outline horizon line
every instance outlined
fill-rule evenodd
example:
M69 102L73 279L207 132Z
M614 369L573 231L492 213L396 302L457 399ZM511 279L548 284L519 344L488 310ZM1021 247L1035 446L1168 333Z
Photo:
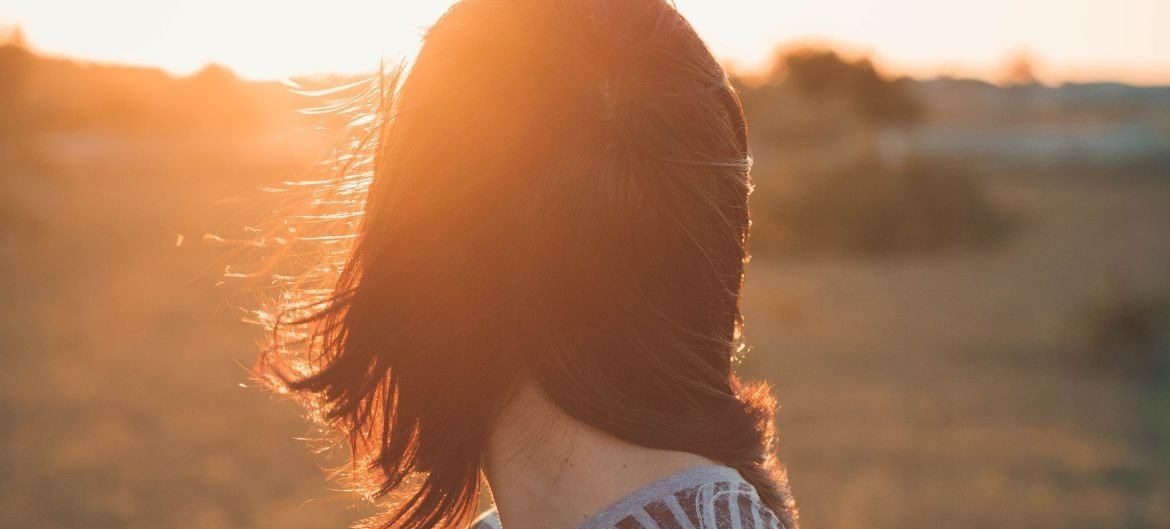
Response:
M164 65L140 63L74 55L41 49L25 41L11 41L0 43L0 48L11 46L21 48L39 58L99 66L157 70L173 78L180 79L194 76L209 68L217 67L225 69L241 81L255 83L280 82L285 80L306 79L324 79L332 77L355 77L374 74L377 70L376 64L368 70L358 71L309 71L276 77L250 75L231 65L220 61L208 61L193 69L174 69ZM994 75L981 75L972 71L977 68L947 67L904 67L890 66L891 61L878 59L871 53L850 51L848 46L822 41L795 41L774 46L773 55L799 49L818 49L836 53L847 61L869 60L881 75L891 80L905 78L921 82L948 80L975 81L1003 88L1019 85L996 80ZM1031 84L1054 88L1073 85L1121 85L1140 88L1170 88L1170 78L1163 80L1143 81L1115 76L1088 77L1060 76L1047 75L1037 77ZM767 66L741 67L734 59L723 57L718 60L731 75L748 80L766 75Z

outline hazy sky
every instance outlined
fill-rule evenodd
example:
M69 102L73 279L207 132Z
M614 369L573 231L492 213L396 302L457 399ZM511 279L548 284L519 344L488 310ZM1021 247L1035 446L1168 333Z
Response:
M717 54L735 64L750 68L764 63L776 43L821 42L873 56L885 70L923 75L950 73L993 78L1009 56L1024 51L1035 58L1040 77L1048 81L1114 79L1140 83L1170 83L1170 0L675 0ZM414 50L422 31L452 2L448 0L334 0L326 2L255 0L105 0L101 2L70 0L0 0L0 24L21 24L32 46L44 52L115 62L161 66L174 73L188 73L211 61L222 63L249 78L270 78L329 71L352 73L372 70L384 52L389 58Z

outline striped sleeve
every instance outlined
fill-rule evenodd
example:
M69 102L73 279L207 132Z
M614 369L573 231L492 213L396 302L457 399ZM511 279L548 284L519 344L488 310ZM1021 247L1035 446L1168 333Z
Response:
M495 509L493 508L479 514L468 526L468 529L501 529L500 523Z
M574 529L789 529L776 514L762 502L755 488L746 481L737 480L696 481L687 486L676 488L677 481L662 481L656 487L649 487L627 497L583 522ZM502 529L496 510L493 508L481 514L469 525L468 529ZM726 475L736 471L729 469L697 468L688 473L678 475L679 479L689 479L704 473L716 472Z
M785 529L776 514L761 502L755 490L748 483L715 482L682 490L647 504L614 524L615 529Z

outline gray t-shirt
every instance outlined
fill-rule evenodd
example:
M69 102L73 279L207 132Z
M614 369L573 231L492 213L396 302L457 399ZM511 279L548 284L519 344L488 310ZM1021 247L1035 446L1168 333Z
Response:
M574 529L786 529L774 512L762 503L755 488L732 467L720 465L706 465L689 468L647 485L631 493L582 522ZM468 529L503 529L494 508L480 514Z

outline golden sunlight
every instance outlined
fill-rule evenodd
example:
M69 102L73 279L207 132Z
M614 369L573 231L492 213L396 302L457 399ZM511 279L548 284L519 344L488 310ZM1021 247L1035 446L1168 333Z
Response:
M846 0L796 2L780 0L676 0L680 10L689 17L719 56L745 70L766 64L775 45L813 41L872 56L889 69L918 76L949 75L994 77L1010 58L1025 53L1035 59L1040 79L1051 82L1111 79L1139 84L1170 83L1170 33L1160 30L1161 23L1170 19L1170 2L1159 0L989 0L982 2L915 0ZM353 73L371 71L382 56L391 59L414 52L424 28L451 4L451 0L341 0L331 3L211 0L200 2L153 0L114 0L99 3L58 0L9 0L0 11L0 23L22 25L32 46L45 53L111 62L162 67L173 73L190 73L210 62L224 64L249 79L271 79L310 73Z
M356 527L426 485L441 506L472 500L481 514L529 491L551 491L544 500L597 500L663 469L709 459L701 475L749 478L758 484L681 489L664 497L671 508L736 509L743 529L1170 528L1170 30L1170 0L478 0L440 19L455 0L0 0L0 528L307 529ZM577 529L679 526L644 492L617 501L637 514L587 519ZM569 525L505 513L508 525L461 523L451 511L420 522L413 513L388 529L554 529ZM513 444L519 467L541 479L523 487L496 472ZM787 512L786 467L800 523L779 524ZM405 476L376 506L366 492ZM411 65L427 28L440 20L425 55ZM396 449L375 456L388 431ZM553 513L589 511L575 502ZM671 1L696 29L682 27Z

